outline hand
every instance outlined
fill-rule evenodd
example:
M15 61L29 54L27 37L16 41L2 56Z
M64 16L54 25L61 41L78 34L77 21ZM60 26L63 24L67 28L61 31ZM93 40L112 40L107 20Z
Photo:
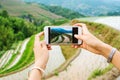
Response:
M104 43L91 34L88 30L85 24L80 23L76 23L78 24L75 24L75 26L79 26L82 27L83 32L82 35L75 35L76 38L83 41L82 45L76 46L78 45L72 45L72 47L77 48L83 48L97 54L101 54L104 55L101 53L101 49L100 51L99 46L103 46L106 44Z
M72 45L72 47L77 48L83 48L97 54L102 55L106 58L109 58L107 57L111 54L109 54L111 51L113 47L103 42L98 39L93 35L89 32L85 24L80 23L76 23L78 24L75 24L75 26L79 26L82 27L83 31L83 34L81 35L75 35L76 38L80 40L83 40L83 44L78 46L76 45ZM112 62L120 71L120 52L117 50L114 55L112 61Z
M49 56L48 51L48 50L52 48L48 45L47 47L45 41L40 41L40 37L45 33L42 32L38 34L35 36L34 50L35 62L35 66L40 67L44 69L46 68L46 65L48 61Z

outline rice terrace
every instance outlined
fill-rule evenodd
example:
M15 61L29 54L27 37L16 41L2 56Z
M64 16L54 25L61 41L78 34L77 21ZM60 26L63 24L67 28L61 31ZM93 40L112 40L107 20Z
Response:
M109 1L105 1L101 0L98 5L97 0L92 0L94 1L89 3L88 4L89 0L83 1L85 0L76 0L75 2L72 0L65 0L67 1L61 0L62 1L55 0L53 1L47 0L0 0L0 80L27 80L29 71L34 65L34 54L33 50L35 38L35 34L36 34L43 31L45 26L71 26L77 23L85 23L87 26L90 32L102 41L116 48L120 51L120 16L119 11L120 13L120 7L118 4L120 1L114 0ZM60 44L62 45L52 45L52 50L49 51L49 59L47 65L46 64L45 74L42 80L120 80L120 71L112 64L107 63L107 59L100 55L98 55L81 48L73 48L69 45L64 45ZM56 29L55 27L51 29L51 43L58 42L56 43L67 42L72 42L71 28L70 27L68 31L66 28L62 28ZM56 31L56 33L52 33L52 29ZM115 5L110 5L114 2L115 1ZM43 37L40 39L42 40L45 38ZM93 7L96 5L96 8ZM99 7L99 6L103 6L104 7Z

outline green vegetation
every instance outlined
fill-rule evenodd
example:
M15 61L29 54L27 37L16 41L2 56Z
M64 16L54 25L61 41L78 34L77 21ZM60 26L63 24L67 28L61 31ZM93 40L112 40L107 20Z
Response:
M38 19L42 19L43 20L44 19L45 21L46 17L52 19L57 19L62 18L62 17L50 12L43 9L39 7L39 5L32 3L34 4L27 4L25 3L21 0L0 0L0 3L2 7L1 6L0 10L7 10L11 17L12 16L20 16L29 14L34 15L32 16Z
M68 19L73 19L75 18L86 17L78 12L73 11L69 9L58 6L49 6L42 4L40 4L40 7L51 12L64 17Z
M18 46L16 46L17 52L16 50L16 54L15 51L13 52L11 57L9 61L3 66L2 67L1 69L0 67L0 72L4 71L4 70L12 64L20 53L19 51L20 51L22 44L21 40L18 44ZM17 50L17 48L18 48L18 49Z
M38 32L43 31L44 26L53 25L59 25L69 21L70 20L68 20L61 16L59 16L43 9L38 6L40 5L34 4L27 4L21 1L17 0L1 0L0 3L0 28L1 32L0 30L0 35L3 35L0 38L0 57L4 54L1 51L4 51L11 49L11 46L15 43L20 40L24 40L25 38L29 37L34 34ZM11 17L11 15L14 16L18 16L16 17ZM16 18L19 17L21 18ZM22 18L24 19L21 19Z
M113 67L113 65L111 63L109 66L104 69L99 69L99 68L94 70L89 77L88 80L93 80L91 79L98 77L96 76L100 76L111 70Z
M2 5L0 3L0 8L2 8Z
M69 21L70 20L66 19L61 18L61 19L52 20L51 22L55 25L59 25L69 22Z
M5 69L10 65L11 65L17 56L17 54L12 54L12 55L11 59L7 62L8 63L4 65L0 70L0 72L4 71L4 69Z
M59 72L57 71L55 71L54 74L55 76L59 76Z
M108 12L105 14L101 14L98 16L120 16L120 10L119 10L112 12Z
M5 52L6 51L0 51L0 59L2 56Z
M4 11L0 12L0 31L1 29L0 33L1 37L0 38L0 51L1 51L7 50L12 49L12 48L15 42L16 43L21 40L23 40L28 37L29 37L34 34L38 32L43 31L44 28L47 24L47 26L50 25L58 25L68 22L68 20L64 18L54 20L50 20L48 21L36 19L31 15L27 15L22 17L23 19L9 16L8 12L6 10L2 10ZM1 52L0 55L1 56L4 54ZM26 20L23 20L24 18Z
M66 60L70 59L77 51L78 50L73 48L69 45L64 45L66 46L61 45L61 48L64 56Z
M1 37L0 38L0 51L5 50L11 49L12 44L15 42L20 41L18 40L23 40L28 37L29 37L34 34L36 33L36 27L31 23L23 20L23 19L11 17L8 15L7 11L3 10L0 14L0 31L1 29L0 33Z
M29 41L23 54L19 61L12 67L10 69L6 69L5 71L0 72L0 76L2 76L15 72L19 71L28 66L34 61L33 49L34 41L34 36L32 36Z

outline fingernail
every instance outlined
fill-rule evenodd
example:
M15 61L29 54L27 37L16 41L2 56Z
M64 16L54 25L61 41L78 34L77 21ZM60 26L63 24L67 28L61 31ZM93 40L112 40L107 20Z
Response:
M77 33L76 35L75 33L74 37L78 37Z
M77 46L74 47L77 48Z

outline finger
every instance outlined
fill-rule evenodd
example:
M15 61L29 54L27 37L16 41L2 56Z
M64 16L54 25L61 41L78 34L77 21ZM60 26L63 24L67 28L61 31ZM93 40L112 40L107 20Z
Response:
M37 35L35 36L40 38L43 34L44 36L44 32L39 32L41 33L35 34Z
M35 36L35 41L34 46L38 44L39 44L40 40L40 37L45 33L41 32L36 35Z
M76 24L75 25L75 26L79 26L83 28L83 33L88 33L89 32L87 28L86 24L82 23L78 23Z
M81 40L85 39L83 37L83 35L79 35L75 34L74 37L80 40Z
M78 26L82 27L81 23L78 23L74 24L74 26Z
M40 41L40 37L45 33L43 32L41 32L36 35L35 36L35 41L39 42Z
M75 45L75 48L78 48L80 46Z

